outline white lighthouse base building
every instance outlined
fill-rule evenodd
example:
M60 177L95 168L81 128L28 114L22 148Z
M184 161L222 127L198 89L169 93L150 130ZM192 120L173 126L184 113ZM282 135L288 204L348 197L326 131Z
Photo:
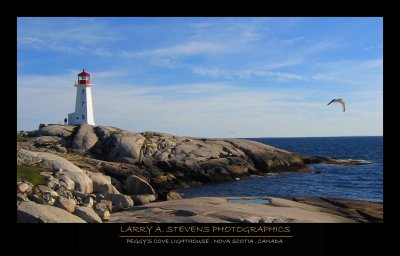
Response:
M76 98L75 108L75 112L68 114L68 125L77 125L86 124L95 125L93 111L92 97L91 88L92 84L90 82L90 74L84 71L78 75L78 82L73 85L77 87Z

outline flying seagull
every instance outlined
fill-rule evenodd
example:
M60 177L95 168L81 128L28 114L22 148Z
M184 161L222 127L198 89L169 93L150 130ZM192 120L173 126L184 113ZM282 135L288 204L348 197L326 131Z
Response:
M334 102L337 102L341 104L343 109L343 112L345 112L345 101L344 103L343 99L333 99L332 101L327 104L328 105L329 105Z

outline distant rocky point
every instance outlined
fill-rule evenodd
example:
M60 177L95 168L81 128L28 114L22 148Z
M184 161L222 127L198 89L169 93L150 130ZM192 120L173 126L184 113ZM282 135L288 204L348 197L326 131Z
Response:
M337 160L328 158L304 156L260 143L241 139L213 139L176 136L164 133L150 132L136 133L109 126L100 126L82 125L78 126L58 125L40 125L39 131L17 132L17 166L45 168L41 175L45 181L40 184L33 184L28 180L20 180L17 184L17 218L19 222L100 222L109 220L112 213L128 209L135 205L144 205L154 201L177 200L182 198L173 190L209 182L232 181L253 175L264 175L275 172L296 171L307 172L309 163L327 163L344 164Z

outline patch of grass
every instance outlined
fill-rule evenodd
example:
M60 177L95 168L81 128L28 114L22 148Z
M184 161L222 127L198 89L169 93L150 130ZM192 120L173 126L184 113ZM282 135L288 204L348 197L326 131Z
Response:
M24 142L27 140L19 134L17 132L17 142Z
M34 138L34 136L28 136L30 135L26 136L23 136L19 134L18 133L17 131L17 142L21 142L32 141Z
M22 166L17 166L17 181L20 181L25 180L30 182L35 186L41 184L43 185L46 184L44 176L40 175L40 172L46 171L50 171L42 167L21 165Z

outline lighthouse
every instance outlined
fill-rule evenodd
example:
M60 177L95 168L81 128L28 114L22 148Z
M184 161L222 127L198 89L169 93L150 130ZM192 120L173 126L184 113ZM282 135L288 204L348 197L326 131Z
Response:
M74 85L77 89L76 93L75 112L68 114L68 125L75 125L86 124L95 125L93 111L92 99L91 88L92 85L90 79L90 74L84 70L78 74L78 81Z

